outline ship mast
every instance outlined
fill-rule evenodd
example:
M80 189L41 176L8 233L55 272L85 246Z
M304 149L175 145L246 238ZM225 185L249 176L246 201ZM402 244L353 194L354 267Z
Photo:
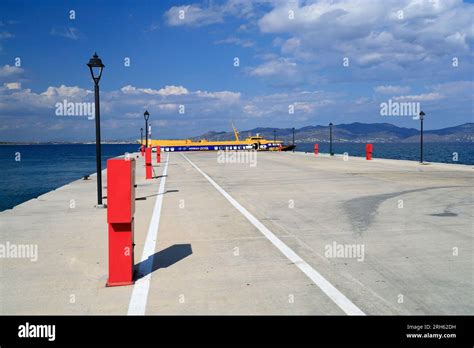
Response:
M234 132L235 138L238 143L239 140L239 135L238 135L239 133L235 127L233 120L232 123L232 127Z

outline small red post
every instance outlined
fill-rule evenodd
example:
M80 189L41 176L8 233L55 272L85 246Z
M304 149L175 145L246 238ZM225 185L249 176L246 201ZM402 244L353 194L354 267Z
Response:
M315 144L314 145L314 154L317 155L318 155L319 151L319 148L317 143Z
M160 163L161 161L161 148L160 146L156 146L156 153L157 163Z
M142 158L143 157L145 152L145 150L144 145L141 145L140 150Z
M135 159L109 159L107 162L107 206L108 240L109 245L108 252L108 279L106 285L107 287L116 286L129 285L134 283L133 277L134 259L134 222L135 200Z
M373 145L374 144L366 144L366 160L370 160L372 159Z
M151 147L147 147L145 150L145 155L146 173L146 179L152 179L152 149Z
M282 150L282 144L278 144L278 151L281 152Z

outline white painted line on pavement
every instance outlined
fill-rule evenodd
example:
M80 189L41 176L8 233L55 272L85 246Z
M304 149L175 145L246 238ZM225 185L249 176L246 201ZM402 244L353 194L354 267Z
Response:
M145 275L135 282L128 309L128 315L143 315L145 314L153 264L153 257L155 250L158 229L160 221L161 211L164 193L169 160L169 154L168 152L159 188L155 204L146 239L138 272Z
M304 273L338 306L348 315L365 315L365 313L354 304L318 272L314 269L285 244L275 235L223 189L211 178L205 173L183 154L180 154L200 173L238 210L275 246L292 262Z

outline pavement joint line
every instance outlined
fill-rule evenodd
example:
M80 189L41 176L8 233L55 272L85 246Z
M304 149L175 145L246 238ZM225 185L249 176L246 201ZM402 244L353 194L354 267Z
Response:
M169 154L168 152L165 166L162 174L159 188L147 234L146 241L144 246L138 274L142 274L146 275L136 281L134 285L130 301L127 315L144 315L145 313L151 278L153 263L153 256L155 252L156 243L160 220L162 204L164 195L169 159Z
M188 158L183 154L181 154L198 172L204 176L215 189L219 192L241 213L278 249L307 276L312 280L314 284L320 288L336 305L348 315L364 315L366 314L353 303L318 272L307 263L290 248L285 244L247 210L223 189L210 177Z

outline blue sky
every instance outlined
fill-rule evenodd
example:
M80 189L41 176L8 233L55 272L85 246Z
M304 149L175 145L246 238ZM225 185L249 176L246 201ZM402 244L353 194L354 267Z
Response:
M389 100L400 102L418 102L427 115L426 128L433 129L472 122L474 9L472 2L453 0L430 0L248 1L236 0L195 2L191 1L7 1L0 2L0 141L94 140L94 122L86 115L57 115L57 103L93 102L93 85L86 63L96 50L106 66L100 83L101 95L102 133L104 139L134 139L143 123L143 110L150 110L153 137L170 138L198 135L211 130L229 130L232 119L241 130L262 126L275 127L298 127L330 123L385 122L408 127L418 127L418 121L406 116L380 116L380 104ZM239 58L239 66L234 66L234 58ZM69 18L72 9L76 18ZM294 113L287 112L291 104ZM130 67L124 64L129 57Z

